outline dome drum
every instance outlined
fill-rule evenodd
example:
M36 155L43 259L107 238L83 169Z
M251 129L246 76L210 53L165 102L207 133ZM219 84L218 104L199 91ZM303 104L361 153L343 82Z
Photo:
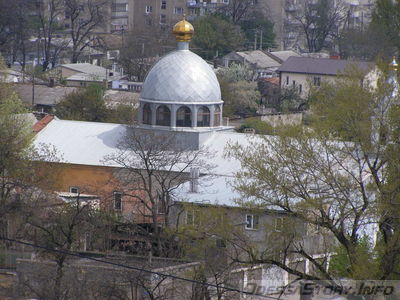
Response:
M222 103L205 105L193 104L188 105L182 104L168 104L145 102L141 101L139 109L139 123L154 126L164 126L174 128L182 128L189 127L193 128L202 127L218 127L222 126Z

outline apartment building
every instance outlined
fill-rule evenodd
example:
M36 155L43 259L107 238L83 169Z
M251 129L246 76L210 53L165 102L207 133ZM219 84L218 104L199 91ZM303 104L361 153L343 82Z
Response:
M133 11L133 0L113 0L111 5L111 9L110 28L111 32L125 31L129 29L129 17Z
M302 49L304 42L304 38L301 34L300 22L298 20L299 15L306 2L311 3L315 3L319 0L258 0L257 4L260 8L267 6L267 16L274 24L274 31L276 35L276 43L278 48L282 50L293 49ZM346 19L346 25L356 27L363 26L369 23L371 17L371 13L374 6L375 0L343 0L345 7L344 13L347 14Z
M220 7L229 4L229 0L150 0L146 1L134 0L115 0L118 1L129 1L128 8L129 17L133 17L128 19L128 29L134 31L142 31L150 27L169 28L178 21L180 20L183 14L187 15L188 20L192 20L199 16L201 16L214 11Z

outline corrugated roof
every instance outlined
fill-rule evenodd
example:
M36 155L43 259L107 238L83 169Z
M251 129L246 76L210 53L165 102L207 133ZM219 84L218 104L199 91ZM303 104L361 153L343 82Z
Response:
M298 53L292 50L287 50L283 51L277 51L269 52L273 55L277 57L283 61L283 62L287 60L289 57L294 56L300 57L301 55Z
M119 140L124 136L126 129L126 125L94 122L72 121L55 119L38 133L33 144L39 149L42 145L47 145L55 148L58 154L65 163L102 166L106 165L103 161L106 156L116 152Z
M67 87L59 86L49 87L45 85L35 85L35 96L34 103L44 105L54 105L57 103L68 94L76 90L78 88L72 87ZM32 102L32 84L15 84L14 86L16 91L20 98L24 103L31 104Z
M118 79L122 77L120 73L109 70L100 66L95 65L88 63L78 63L74 64L64 64L60 66L74 71L87 74L92 77L114 79ZM72 80L84 80L88 76L86 75L82 75L86 77L82 79L70 79L73 75L67 79ZM114 75L110 76L110 74L111 73Z
M300 73L309 74L333 75L337 75L343 72L348 68L354 65L361 69L365 71L372 70L373 64L366 62L343 60L331 59L319 58L301 57L297 57L291 56L278 68L278 72Z
M256 64L258 68L264 68L262 69L269 68L278 67L282 64L276 60L262 51L260 50L254 50L256 51L252 51L236 52L236 53L243 58L244 58L247 63Z

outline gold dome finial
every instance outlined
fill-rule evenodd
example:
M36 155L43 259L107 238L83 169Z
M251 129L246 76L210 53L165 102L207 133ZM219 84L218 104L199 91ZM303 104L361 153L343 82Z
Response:
M190 42L192 38L192 36L194 32L194 28L192 24L187 21L186 20L186 16L184 13L182 20L175 24L173 28L173 34L175 35L177 43L178 42Z
M393 56L393 60L392 61L389 65L390 69L393 70L397 71L398 67L397 60L396 62L396 58L397 57Z

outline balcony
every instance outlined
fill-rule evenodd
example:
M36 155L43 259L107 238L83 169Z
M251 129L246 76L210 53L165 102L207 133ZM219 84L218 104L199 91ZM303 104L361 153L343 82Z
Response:
M291 5L287 5L285 8L286 12L292 13L298 10L298 7L296 5L292 4Z
M192 0L193 1L187 1L187 7L190 8L204 8L215 9L226 5L230 2L219 2L221 3L215 2L214 3L208 2L200 2Z
M204 7L208 4L205 2L201 2L191 1L187 1L187 7L190 8L199 8Z

